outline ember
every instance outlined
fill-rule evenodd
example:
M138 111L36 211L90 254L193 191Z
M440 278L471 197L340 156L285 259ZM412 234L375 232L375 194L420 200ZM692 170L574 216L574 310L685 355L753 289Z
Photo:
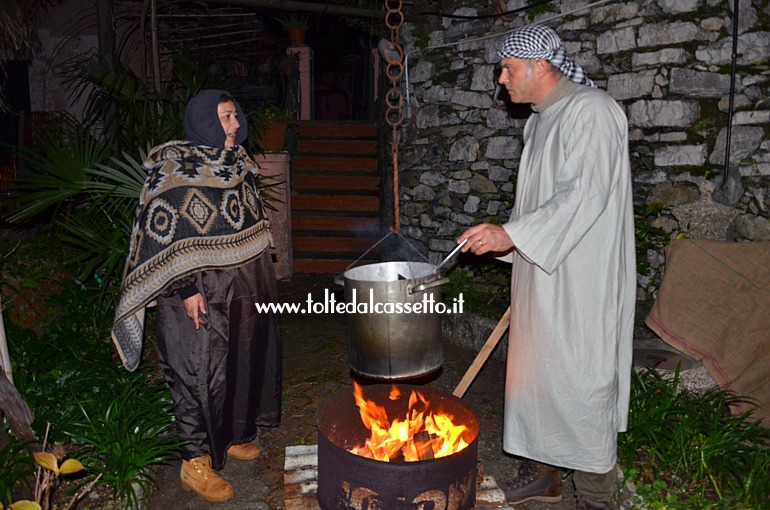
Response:
M370 400L364 398L362 386L354 382L354 395L362 422L372 432L363 445L356 446L347 450L356 455L385 462L398 461L412 462L448 456L463 450L473 439L474 434L467 426L453 423L454 417L444 412L430 409L430 403L423 394L415 390L410 393L406 414L403 419L396 418L390 421L384 407ZM401 398L401 393L394 384L388 398L395 401Z

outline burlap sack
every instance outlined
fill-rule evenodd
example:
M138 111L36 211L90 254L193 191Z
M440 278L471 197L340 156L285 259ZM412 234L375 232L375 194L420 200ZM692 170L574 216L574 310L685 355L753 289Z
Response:
M763 426L770 426L770 242L738 243L691 239L673 241L666 249L666 267L662 284L655 302L645 322L663 340L681 352L702 362L719 386L736 394L754 399L759 407L745 406L734 410L738 412L754 409L754 418L763 419Z

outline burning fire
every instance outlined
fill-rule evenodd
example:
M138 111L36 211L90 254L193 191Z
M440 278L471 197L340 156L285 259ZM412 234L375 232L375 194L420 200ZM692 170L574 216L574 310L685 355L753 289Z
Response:
M364 444L349 449L351 453L376 460L387 462L402 460L409 462L444 457L460 451L469 445L462 437L469 430L466 426L452 424L453 416L445 413L435 413L428 409L429 401L419 392L413 390L409 398L408 407L404 421L397 418L391 422L388 418L385 408L364 398L361 386L354 381L354 395L363 424L371 430L371 434ZM402 395L394 384L389 396L389 400L398 400Z

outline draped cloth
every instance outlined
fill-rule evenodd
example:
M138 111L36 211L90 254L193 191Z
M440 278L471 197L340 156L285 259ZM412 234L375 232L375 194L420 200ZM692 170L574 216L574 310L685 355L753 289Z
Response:
M526 124L514 206L510 221L503 226L513 242L510 327L506 378L503 447L507 452L548 464L593 473L606 473L614 467L617 456L617 433L626 430L629 404L636 277L631 181L626 118L622 110L609 95L598 89L580 86L563 78Z
M701 361L721 388L741 397L748 397L752 401L734 405L731 409L737 413L751 411L754 419L761 419L765 427L770 426L770 312L770 242L756 242L744 243L696 239L673 240L666 250L666 268L659 292L645 322L662 340L690 357Z
M567 54L565 46L555 31L543 25L528 25L514 31L506 38L501 49L498 53L498 59L509 58L532 60L546 60L556 67L571 81L583 85L595 87L595 83L588 77L580 64Z
M146 309L170 284L204 270L234 268L256 260L273 244L268 224L258 192L257 166L240 146L225 150L213 147L197 146L185 141L172 141L153 148L144 164L147 176L138 204L125 271L111 336L126 370L135 370L140 361Z

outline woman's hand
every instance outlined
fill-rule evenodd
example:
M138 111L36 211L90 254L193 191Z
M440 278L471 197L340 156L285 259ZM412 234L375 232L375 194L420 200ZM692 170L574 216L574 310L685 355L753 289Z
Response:
M196 294L183 300L183 305L188 316L193 320L196 330L199 330L201 324L205 324L205 317L203 317L206 313L205 303L203 297L200 293Z

